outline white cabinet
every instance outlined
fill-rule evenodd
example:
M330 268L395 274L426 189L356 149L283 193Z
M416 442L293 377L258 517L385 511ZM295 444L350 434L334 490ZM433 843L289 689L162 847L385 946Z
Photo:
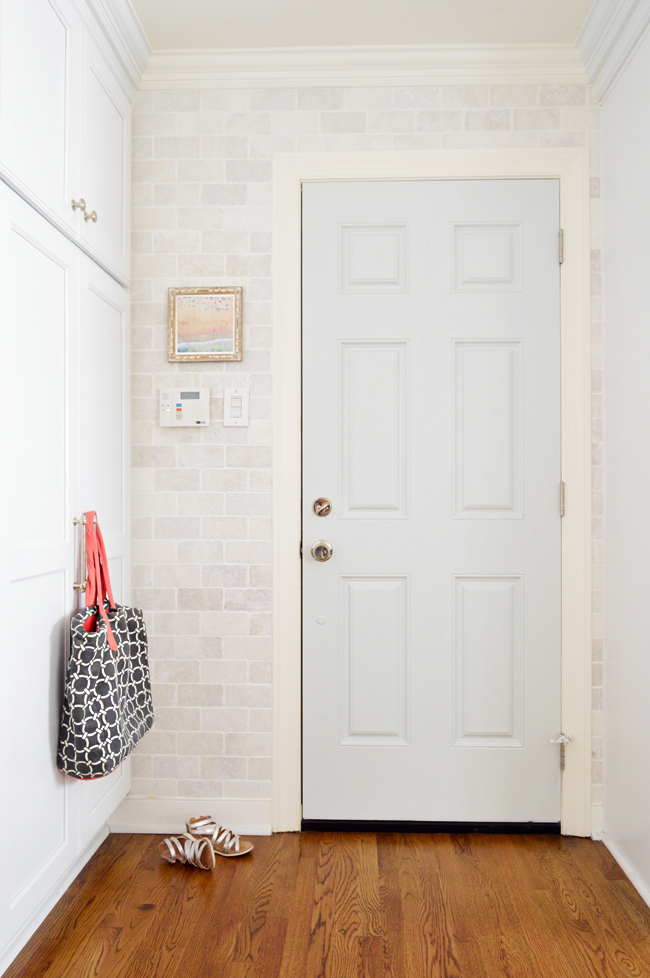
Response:
M80 13L71 0L0 0L0 176L122 283L129 284L131 90L116 60L99 49Z
M83 783L64 776L55 765L70 618L80 603L72 584L80 579L80 531L72 521L86 510L96 509L104 533L115 599L129 601L129 297L123 286L129 278L131 87L97 17L103 6L81 0L0 0L0 373L5 409L0 469L0 619L5 627L1 646L0 737L5 805L0 806L0 838L7 840L0 879L0 970L1 974L102 838L107 820L130 788L130 761L106 779Z
M1 883L0 915L3 945L21 929L77 857L78 828L70 816L76 786L56 769L55 754L69 616L73 606L74 555L73 500L70 493L70 475L78 465L78 440L75 436L77 389L68 367L77 354L79 325L78 285L80 256L77 248L8 188L0 186L2 225L0 229L0 321L2 325L2 381L4 402L17 406L10 419L5 417L2 459L3 567L1 619L6 630L2 646L2 707L0 711L0 741L3 746L3 778L5 803L2 807L2 837L14 840L6 848Z
M79 219L81 238L89 253L101 260L122 279L129 279L130 203L129 180L131 161L131 105L103 56L87 33L84 37L84 50L82 84L81 171L79 190L87 208Z
M77 192L79 175L79 112L78 97L82 26L77 11L69 0L2 0L0 8L0 166L3 174L19 192L29 194L42 212L72 229L78 224L70 199Z
M78 494L80 512L95 510L98 514L107 552L110 574L115 600L121 603L128 601L130 591L129 534L130 467L128 434L130 422L129 325L129 294L90 259L82 255L80 297L81 303L79 357L79 426L80 458ZM79 784L80 845L85 846L102 827L129 790L130 759L105 778Z
M7 803L0 806L0 837L8 839L0 881L0 972L42 919L43 909L100 830L129 789L129 762L107 779L86 784L64 776L56 767L58 730L70 618L80 603L72 582L80 580L80 531L72 522L86 509L96 509L104 530L116 601L129 601L128 482L128 293L10 188L0 183L0 371L5 406L3 449L0 455L0 619L5 627L1 649L0 728L4 798Z

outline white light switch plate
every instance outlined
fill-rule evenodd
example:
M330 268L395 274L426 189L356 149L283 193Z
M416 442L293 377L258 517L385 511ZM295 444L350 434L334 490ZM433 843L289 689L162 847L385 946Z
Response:
M224 391L224 399L223 422L224 426L234 426L243 427L249 425L249 392L247 388L226 388Z

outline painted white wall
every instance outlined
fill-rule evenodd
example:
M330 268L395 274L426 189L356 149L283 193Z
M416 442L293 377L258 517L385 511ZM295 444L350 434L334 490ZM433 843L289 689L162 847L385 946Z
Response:
M639 887L650 896L650 733L648 695L650 684L650 514L647 503L650 498L650 322L648 291L650 264L650 130L647 123L650 106L650 36L646 37L609 97L603 109L604 238L606 245L606 333L605 358L607 381L605 442L607 447L606 471L607 563L606 600L606 691L605 824L606 838Z

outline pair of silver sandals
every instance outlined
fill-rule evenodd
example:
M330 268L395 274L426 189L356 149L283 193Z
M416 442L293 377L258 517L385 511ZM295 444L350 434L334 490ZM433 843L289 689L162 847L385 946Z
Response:
M159 851L162 859L171 864L179 863L191 865L209 871L215 867L217 855L229 858L246 855L252 851L253 843L243 840L231 830L217 823L209 816L191 817L186 824L186 834L166 838L159 844Z

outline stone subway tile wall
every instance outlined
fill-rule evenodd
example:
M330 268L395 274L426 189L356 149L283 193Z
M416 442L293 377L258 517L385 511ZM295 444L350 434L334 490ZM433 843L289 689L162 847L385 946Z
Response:
M134 112L132 345L133 363L133 601L144 608L150 635L156 723L133 757L133 797L267 799L271 792L271 371L272 153L573 146L589 148L591 167L594 583L593 800L602 803L602 350L600 292L600 188L599 109L586 85L476 85L472 86L151 91L139 92ZM167 289L171 286L227 285L244 287L244 360L240 363L169 364L167 360ZM169 384L211 387L213 424L206 430L165 429L158 427L158 391ZM250 428L222 428L222 388L239 384L250 386Z

